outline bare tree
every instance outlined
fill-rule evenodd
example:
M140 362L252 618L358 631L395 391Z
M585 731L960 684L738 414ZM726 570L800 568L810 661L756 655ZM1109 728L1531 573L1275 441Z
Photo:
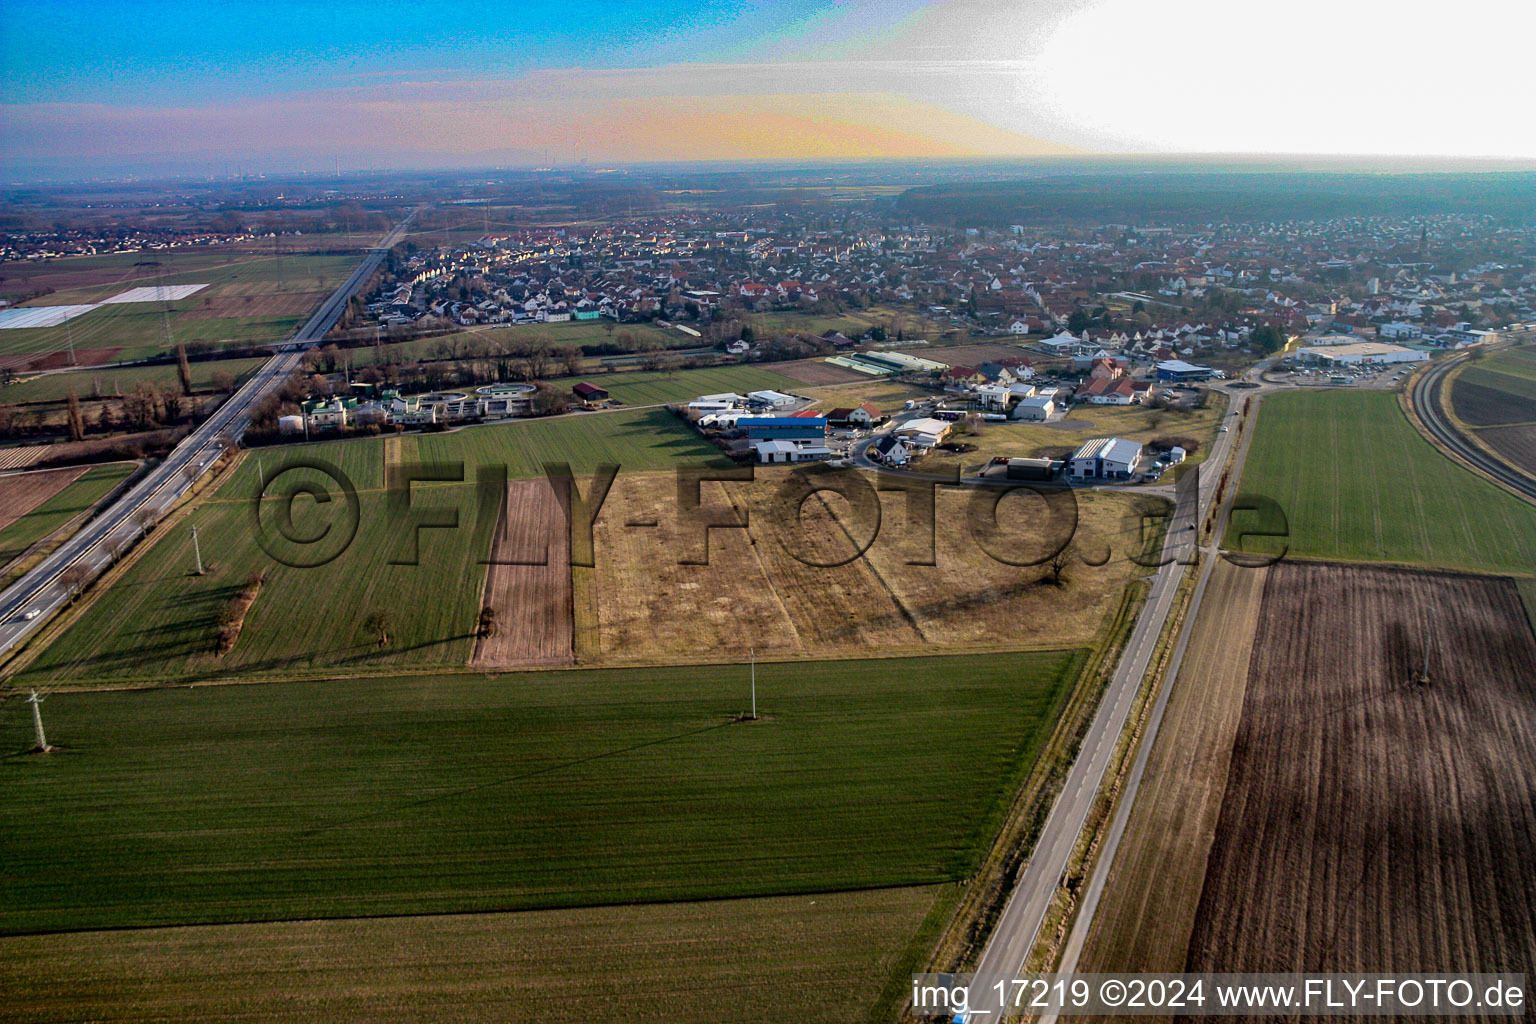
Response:
M72 600L81 592L91 576L90 569L78 561L65 569L61 577Z
M149 534L155 525L158 517L155 511L146 505L139 508L134 512L132 518L135 523L145 535Z
M1046 579L1055 586L1062 586L1069 582L1067 571L1075 554L1075 545L1070 542L1050 557L1046 565Z

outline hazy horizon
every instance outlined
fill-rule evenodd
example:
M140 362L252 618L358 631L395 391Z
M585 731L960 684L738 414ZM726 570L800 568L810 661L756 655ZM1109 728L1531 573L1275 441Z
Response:
M638 3L470 3L441 8L347 1L194 11L160 0L130 6L117 0L59 6L36 0L16 0L0 36L0 176L8 180L83 180L114 177L397 170L733 161L1086 157L1451 158L1480 162L1536 160L1536 128L1505 116L1530 89L1519 74L1518 45L1536 12L1495 9L1493 0L1467 0L1466 17L1423 31L1436 9L1422 3L1399 5L1389 21L1362 0L1303 0L1281 16L1202 0L1152 6L1130 0L1048 0L1005 5L977 0L704 1L681 16ZM1484 7L1510 29L1491 39L1477 29ZM1478 75L1458 74L1456 61L1476 58Z

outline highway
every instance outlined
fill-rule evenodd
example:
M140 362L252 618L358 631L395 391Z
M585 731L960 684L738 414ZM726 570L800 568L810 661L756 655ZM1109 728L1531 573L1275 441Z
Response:
M287 344L131 489L0 595L0 658L8 654L69 600L75 587L95 577L113 561L112 551L124 552L132 541L146 532L143 523L155 524L212 464L226 446L236 443L248 422L251 409L264 396L281 385L301 363L305 350L321 340L340 317L350 299L378 268L390 248L397 243L415 214L414 210L374 248L368 250L358 267L317 309ZM24 618L34 610L40 613L30 619Z
M1451 357L1431 367L1415 381L1411 394L1411 400L1416 415L1433 437L1462 460L1477 470L1529 498L1536 500L1536 481L1495 458L1462 434L1447 418L1441 405L1441 393L1449 374L1465 361L1465 357Z
M1002 1019L1002 1006L987 1006L983 998L995 995L991 987L998 980L1020 977L1090 812L1176 600L1187 564L1193 561L1201 521L1210 508L1223 471L1231 455L1235 431L1218 432L1209 457L1199 467L1198 486L1189 485L1195 475L1186 473L1177 489L1175 507L1163 547L1164 564L1153 574L1151 589L1064 784L1050 812L1031 855L976 967L969 1021L996 1021ZM1230 391L1230 413L1225 422L1237 423L1253 392ZM1214 541L1206 555L1207 562L1216 555Z

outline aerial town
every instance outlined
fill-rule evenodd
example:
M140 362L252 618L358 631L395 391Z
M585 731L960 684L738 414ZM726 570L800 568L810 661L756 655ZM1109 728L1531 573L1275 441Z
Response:
M1210 0L706 0L683 7L638 3L140 5L7 0L0 59L0 1019L23 1023L1021 1024L1142 1018L1462 1020L1528 1016L1536 934L1536 123L1525 108L1536 6L1468 0L1423 17L1359 0L1303 0L1282 10Z

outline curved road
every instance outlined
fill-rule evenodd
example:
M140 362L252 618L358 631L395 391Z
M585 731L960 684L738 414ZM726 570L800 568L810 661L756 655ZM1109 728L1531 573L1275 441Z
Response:
M1536 481L1485 452L1462 434L1445 415L1441 402L1441 392L1451 372L1466 361L1464 357L1453 357L1433 366L1416 381L1411 394L1411 400L1416 416L1433 437L1463 461L1528 498L1536 501Z
M0 658L9 653L70 599L79 587L106 569L120 552L152 526L196 481L226 447L238 440L257 401L281 385L300 363L306 350L321 340L340 317L352 295L369 279L415 215L413 211L367 254L350 276L322 303L290 341L138 483L0 595ZM30 620L23 617L35 609L39 613Z

